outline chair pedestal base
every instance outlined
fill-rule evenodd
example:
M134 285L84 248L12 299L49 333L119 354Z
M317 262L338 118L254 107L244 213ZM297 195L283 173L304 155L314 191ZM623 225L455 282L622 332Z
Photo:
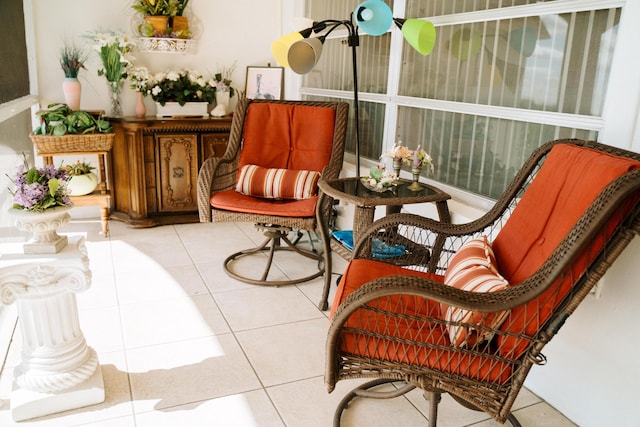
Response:
M388 399L401 396L411 391L417 387L413 384L407 383L395 390L384 392L377 392L370 390L381 385L399 381L398 380L384 379L376 379L365 383L355 388L351 391L341 400L336 409L333 420L333 427L340 427L342 414L354 398L359 397L382 399ZM437 427L437 415L438 405L441 399L441 393L434 391L425 391L425 397L429 402L430 410L428 422L428 427ZM513 413L510 413L507 419L513 427L521 427L521 425ZM479 409L457 397L452 395L453 398L467 408L475 410Z
M257 224L258 227L264 229L264 234L266 238L262 244L257 247L236 252L225 259L223 265L225 271L229 276L246 283L267 286L279 286L296 284L305 282L324 275L323 255L313 250L309 250L303 249L297 246L298 238L293 242L288 238L288 234L293 230L289 227L285 227L274 225ZM276 252L285 251L294 252L307 258L318 261L318 270L311 274L303 277L286 280L269 280L268 278ZM266 265L260 279L256 279L245 276L238 273L231 268L232 264L239 259L244 257L253 256L257 259L265 259L262 253L268 253L266 260Z

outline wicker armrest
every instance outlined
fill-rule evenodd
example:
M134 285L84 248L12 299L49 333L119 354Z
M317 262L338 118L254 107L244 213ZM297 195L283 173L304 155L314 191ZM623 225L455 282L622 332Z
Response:
M210 157L204 161L199 171L198 178L198 201L199 217L201 222L211 222L211 207L209 202L212 192L221 191L233 188L238 171L238 164L237 159L233 159L229 160L225 158Z

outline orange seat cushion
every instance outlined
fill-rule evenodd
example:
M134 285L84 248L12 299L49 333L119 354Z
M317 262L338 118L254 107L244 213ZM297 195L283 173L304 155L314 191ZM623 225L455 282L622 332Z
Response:
M302 200L288 199L280 200L268 199L246 195L237 192L235 188L211 194L210 202L211 206L216 209L226 210L236 212L270 215L286 217L314 217L316 209L317 196Z
M510 378L512 371L510 364L479 355L471 356L452 347L445 325L441 323L414 320L415 318L436 319L440 318L440 304L435 301L409 295L395 295L378 299L369 304L379 310L375 311L359 309L347 320L341 333L339 348L344 353L368 358L414 365L468 376L479 380L504 383ZM416 275L442 283L444 279L441 275L418 272L378 261L355 259L350 262L342 278L332 305L331 318L338 306L350 294L365 283L376 278L393 275ZM406 314L404 318L384 314L384 311ZM409 345L405 340L416 341L421 345ZM390 335L397 339L384 338ZM364 329L365 333L354 331Z
M514 286L531 276L544 263L599 194L609 183L629 171L640 167L639 162L568 144L559 144L552 149L537 175L492 245L498 262L500 273ZM553 286L527 305L513 309L500 329L510 332L533 334L539 329L570 290L571 276L559 278ZM571 273L574 277L581 276L590 260L603 248L606 232L591 247L580 254L581 259ZM501 336L499 340L501 354L518 356L526 346L526 340ZM610 231L618 225L622 217L621 213L610 220L605 228Z

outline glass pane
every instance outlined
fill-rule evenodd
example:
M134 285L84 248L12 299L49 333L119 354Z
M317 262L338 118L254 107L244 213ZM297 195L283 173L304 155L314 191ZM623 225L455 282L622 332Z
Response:
M370 159L377 162L382 151L382 143L384 127L385 113L385 105L383 104L361 101L359 102L360 132L360 153L361 159ZM350 104L349 120L348 122L346 142L346 152L355 154L356 139L355 134L355 113L353 100L315 96L304 96L304 100L325 101L344 101Z
M316 88L353 91L352 48L336 39L327 39L324 44L321 57L313 70L303 77L303 86ZM387 87L389 63L390 35L388 33L380 37L366 36L360 36L360 46L356 48L359 92L386 93Z
M620 15L620 9L603 10L523 18L438 27L438 36L435 49L429 56L423 57L411 48L404 49L399 93L403 95L441 100L587 115L600 115L603 105Z
M597 132L517 121L406 107L400 107L396 136L407 146L412 149L420 145L434 158L435 174L429 177L441 182L478 194L492 198L498 198L534 149L549 141L562 138L597 139Z
M354 10L364 0L324 0L320 1L306 0L305 3L306 17L313 19L317 21L328 19L348 20ZM393 11L393 0L385 0L385 1Z
M554 0L461 0L454 1L450 0L417 0L408 2L406 9L406 17L429 17L459 13L486 10L531 4L545 2Z

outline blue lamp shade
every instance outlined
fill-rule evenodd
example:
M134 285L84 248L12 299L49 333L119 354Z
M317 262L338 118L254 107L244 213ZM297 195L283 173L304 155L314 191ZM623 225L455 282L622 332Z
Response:
M436 40L436 32L435 27L432 22L415 19L405 19L407 20L396 19L395 21L401 29L403 36L413 48L423 55L428 55L434 48Z
M525 57L530 57L534 52L537 42L537 32L534 28L528 27L518 28L512 31L509 36L509 42L512 48L519 52Z
M380 0L367 0L356 7L354 14L355 21L358 27L368 34L374 36L379 36L387 32L393 23L392 11L387 4Z
M305 74L311 71L314 67L319 59L322 52L324 37L315 37L297 41L290 46L287 56L287 62L292 71L298 74Z

